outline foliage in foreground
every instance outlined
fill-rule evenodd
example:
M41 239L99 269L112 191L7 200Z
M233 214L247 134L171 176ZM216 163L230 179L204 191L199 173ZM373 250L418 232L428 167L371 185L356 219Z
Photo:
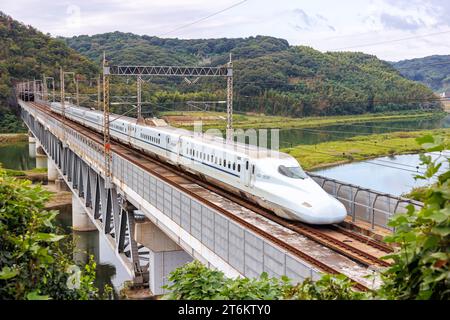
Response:
M389 243L394 243L401 248L393 254L386 257L392 259L395 263L383 273L383 284L379 293L382 297L392 299L435 299L450 300L450 273L449 269L450 247L450 170L437 176L437 182L430 187L423 195L424 201L424 206L421 210L417 211L410 205L406 214L394 216L389 225L396 228L395 232L384 240ZM432 160L431 156L421 155L422 163L428 165L425 174L415 177L419 179L430 179L436 175L441 166L450 163L447 157L442 163L439 158ZM445 147L441 139L430 136L426 136L417 140L429 152L443 151Z
M296 285L292 284L288 278L269 278L265 272L258 278L250 279L244 278L228 279L221 271L211 270L196 261L185 265L172 272L169 278L171 284L165 287L171 292L164 297L168 299L227 299L234 300L257 299L342 300L363 299L385 299L406 300L417 299L450 300L450 275L449 268L450 246L450 170L437 176L437 182L433 184L423 193L424 207L418 210L409 205L407 213L394 215L389 224L396 229L391 236L386 237L385 241L396 245L397 249L394 253L385 257L395 262L381 273L382 284L379 289L372 292L362 293L354 290L350 279L343 275L325 275L317 281L307 279ZM444 151L446 146L442 139L429 135L416 139L425 150L431 152ZM421 155L422 163L426 165L427 169L424 175L415 177L419 179L430 179L436 176L442 164L439 158L433 161L431 156ZM450 163L449 159L445 158L443 163Z
M74 263L67 253L68 243L64 241L64 236L58 233L54 221L57 212L44 210L44 205L50 196L49 192L43 190L41 186L33 186L30 181L17 179L6 175L4 170L0 167L0 299L96 299L101 298L94 284L96 265L92 258L88 264L81 271ZM109 293L108 287L105 292Z
M268 277L267 273L263 273L257 278L237 278L233 279L225 277L223 272L209 269L198 261L193 261L176 270L171 273L169 279L172 283L164 288L171 291L164 298L169 299L206 300L214 299L239 300L272 300L287 299L310 300L339 299L352 300L365 298L366 294L359 292L353 291L351 281L342 275L333 276L329 275L324 275L319 281L313 282L310 278L298 284L293 284L285 275L281 279Z

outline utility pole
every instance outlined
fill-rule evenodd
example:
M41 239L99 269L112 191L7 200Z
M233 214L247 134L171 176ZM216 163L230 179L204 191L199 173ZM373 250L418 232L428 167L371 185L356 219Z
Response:
M78 77L76 75L74 76L75 80L76 96L76 104L78 108L80 106L79 101L79 90L78 81Z
M66 132L66 125L65 106L65 91L64 76L64 72L62 66L60 69L60 99L62 113L63 127L63 147L67 147Z
M44 73L43 75L43 99L44 101L48 101L47 86L47 79Z
M97 78L97 109L100 110L101 110L101 81L100 74Z
M105 52L103 52L103 64L102 62L103 70L103 105L104 123L103 127L104 135L104 143L105 181L105 188L107 189L111 188L111 163L112 159L111 152L110 136L109 101L109 79L110 69L107 64Z
M144 119L143 119L142 115L141 104L141 94L142 90L141 86L142 82L142 79L140 75L138 75L137 78L137 123L142 123Z
M232 120L233 114L233 65L232 63L231 52L229 61L227 65L227 117L226 138L227 140L232 141L233 139L233 118Z

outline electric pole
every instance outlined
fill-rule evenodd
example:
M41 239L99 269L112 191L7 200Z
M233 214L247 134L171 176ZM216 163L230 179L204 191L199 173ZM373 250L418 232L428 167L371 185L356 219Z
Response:
M233 66L231 56L231 52L230 54L230 59L227 65L227 120L226 135L226 139L230 141L233 140L233 118L232 120L233 114Z

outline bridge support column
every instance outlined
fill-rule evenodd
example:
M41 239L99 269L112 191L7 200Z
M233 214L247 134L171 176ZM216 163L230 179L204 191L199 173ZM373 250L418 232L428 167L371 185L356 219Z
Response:
M29 154L30 158L35 158L36 156L36 139L31 132L30 130L28 134L29 150Z
M37 142L35 143L36 149L35 153L36 161L36 168L47 168L47 156L41 145Z
M96 230L96 226L93 224L82 205L78 197L74 194L72 194L72 224L73 230L78 231L89 231Z
M155 295L163 294L167 291L161 288L164 285L169 283L167 279L169 273L178 267L193 260L191 256L187 253L159 229L156 225L149 221L142 223L137 223L135 227L135 240L149 249L149 285L151 292Z
M86 233L84 232L74 231L73 234L74 249L73 258L76 263L83 265L89 262L89 256L92 254L98 261L99 253L99 236L98 232Z
M56 166L56 165L53 160L49 157L47 159L47 169L48 181L56 181L58 177L58 172Z

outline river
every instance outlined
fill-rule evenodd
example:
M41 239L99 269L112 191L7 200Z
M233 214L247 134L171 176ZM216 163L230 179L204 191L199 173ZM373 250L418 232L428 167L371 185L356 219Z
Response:
M423 174L426 168L422 165L418 154L410 154L408 155L402 155L376 158L374 159L335 166L324 169L315 170L314 173L327 177L383 192L399 196L410 191L414 188L431 184L434 180L415 179L414 177ZM439 153L430 154L434 160L439 158L438 162L443 162L439 172L442 173L450 168L444 157L440 156ZM446 156L450 156L449 152L445 152Z

